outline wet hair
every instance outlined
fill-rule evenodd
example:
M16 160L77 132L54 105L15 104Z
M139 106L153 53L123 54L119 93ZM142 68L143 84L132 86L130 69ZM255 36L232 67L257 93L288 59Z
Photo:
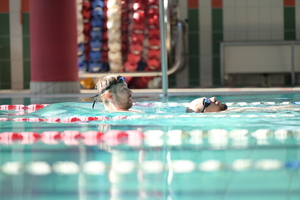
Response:
M107 75L102 77L97 81L95 88L97 89L97 91L99 96L103 103L106 105L110 102L105 98L103 90L109 86L117 82L121 76L119 75ZM115 87L113 87L107 90L111 92L114 93L116 92Z

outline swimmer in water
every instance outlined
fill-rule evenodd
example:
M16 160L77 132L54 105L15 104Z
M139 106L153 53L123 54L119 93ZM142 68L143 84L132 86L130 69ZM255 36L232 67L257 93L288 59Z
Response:
M296 111L300 110L300 108L295 105L284 105L278 106L258 107L234 107L230 108L225 104L219 101L214 97L209 98L203 97L202 98L198 98L194 100L188 105L186 109L186 113L203 113L214 112L231 111L235 111L239 112L246 111L252 111L250 110L257 111L257 110L264 111L275 111L284 109L288 110L292 110Z
M118 75L108 75L101 77L96 84L96 89L97 87L98 94L93 97L94 101L92 106L94 109L94 105L98 98L99 96L102 101L106 111L113 112L131 112L142 113L142 111L130 109L133 105L132 95L132 91L128 88L126 81L125 82L126 78Z
M195 113L220 112L226 110L227 110L227 105L222 103L219 101L214 97L209 98L203 97L202 98L198 98L194 100L190 103L186 109L186 113Z

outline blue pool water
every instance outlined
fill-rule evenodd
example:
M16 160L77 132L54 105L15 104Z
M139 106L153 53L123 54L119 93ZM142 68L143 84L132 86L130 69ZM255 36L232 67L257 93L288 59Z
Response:
M0 111L0 118L9 118L9 121L0 121L1 129L0 133L7 132L19 133L26 132L33 132L43 135L50 131L55 131L59 134L69 131L78 131L78 135L97 130L107 136L103 139L88 141L72 137L67 137L52 139L47 138L34 140L26 139L9 140L2 135L0 139L0 199L65 199L79 199L83 200L96 199L165 199L169 200L224 199L279 199L299 199L300 195L300 128L299 124L300 94L275 94L273 95L217 96L220 101L227 103L232 108L250 108L243 111L230 111L218 113L190 114L184 113L186 104L197 97L171 97L163 101L158 98L136 98L134 108L146 112L142 114L104 112L102 103L97 103L95 109L91 109L91 102L87 99L0 99L0 105L16 103L25 105L46 103L51 105L34 112L7 110ZM61 120L74 117L96 117L105 116L105 120L48 123L44 120L55 117ZM17 121L16 118L41 118L40 122ZM129 130L139 130L126 137L120 137ZM119 136L115 136L116 131Z

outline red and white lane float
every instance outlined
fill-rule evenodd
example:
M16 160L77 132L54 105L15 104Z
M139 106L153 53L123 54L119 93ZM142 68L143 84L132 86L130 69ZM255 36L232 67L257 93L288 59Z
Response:
M48 118L44 119L38 118L0 118L0 121L4 121L23 122L41 122L43 121L49 123L82 123L92 121L97 121L110 120L114 120L127 119L128 116L116 116L112 117L102 116L88 117L66 117L62 119L61 118L53 117Z
M12 141L21 140L23 138L19 133L11 132L4 132L0 134L0 143L5 144L11 144L14 142Z
M89 131L82 133L78 131L70 130L61 132L53 131L47 131L40 134L33 132L18 132L20 133L12 132L6 132L0 133L0 144L12 144L13 142L17 142L21 144L32 144L40 140L41 141L46 144L53 145L58 144L61 140L67 145L78 145L81 139L84 144L89 145L97 145L102 141L108 145L113 146L121 144L126 144L130 146L137 146L141 145L145 136L142 132L135 130L119 131L121 130L111 130L106 133L101 132L97 131Z
M41 141L46 144L53 145L58 144L60 139L61 139L61 137L60 132L56 131L45 131L47 132L43 132L41 135Z
M92 146L95 145L99 144L99 141L103 140L104 133L97 131L88 131L86 132L85 132L81 134L83 139L82 139L84 144Z
M0 110L11 110L22 111L26 110L28 111L32 111L32 112L40 109L45 107L49 105L50 104L32 104L27 106L23 105L0 105Z

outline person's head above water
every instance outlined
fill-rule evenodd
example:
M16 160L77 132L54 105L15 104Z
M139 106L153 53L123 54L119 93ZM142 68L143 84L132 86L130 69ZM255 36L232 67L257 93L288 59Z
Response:
M128 88L126 81L125 83L126 78L118 75L107 75L102 77L101 77L96 84L96 89L97 87L98 94L93 97L95 100L92 107L99 96L103 103L106 111L128 111L133 105L132 95L132 91Z
M227 110L227 105L222 103L219 101L214 97L207 99L209 98L201 97L203 98L198 98L194 100L190 103L186 109L186 113L194 113L213 112L218 112L222 111Z

